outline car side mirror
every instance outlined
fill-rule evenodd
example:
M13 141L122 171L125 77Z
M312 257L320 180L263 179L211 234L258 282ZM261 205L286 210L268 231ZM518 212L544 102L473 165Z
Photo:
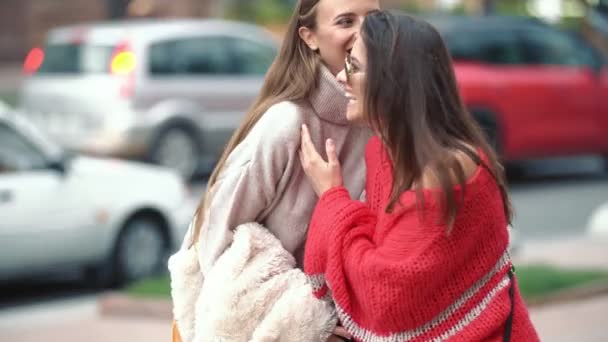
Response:
M68 173L68 168L64 160L60 159L55 159L50 161L47 165L48 169L55 171L61 175L64 176Z

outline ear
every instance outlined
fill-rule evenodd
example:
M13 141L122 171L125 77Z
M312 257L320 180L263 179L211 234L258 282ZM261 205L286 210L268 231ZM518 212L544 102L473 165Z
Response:
M300 37L310 49L314 51L318 50L318 47L315 33L310 29L306 27L301 27L298 29L298 33Z

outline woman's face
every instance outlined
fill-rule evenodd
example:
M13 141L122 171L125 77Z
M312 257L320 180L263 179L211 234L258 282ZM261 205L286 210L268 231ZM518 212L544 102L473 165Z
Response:
M343 68L345 56L352 47L366 14L380 7L379 0L320 0L317 9L316 18L317 26L313 31L306 28L301 28L300 35L311 49L318 50L322 60L335 76Z
M351 52L345 59L343 66L343 70L337 75L337 79L345 86L345 95L349 100L347 107L347 118L350 122L364 124L366 123L363 106L365 91L365 81L366 83L365 73L367 62L367 51L363 39L357 39L355 42Z

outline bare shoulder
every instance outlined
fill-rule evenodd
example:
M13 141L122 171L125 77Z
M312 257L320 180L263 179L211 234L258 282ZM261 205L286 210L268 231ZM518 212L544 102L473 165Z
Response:
M472 159L470 155L465 152L458 150L453 150L449 152L451 157L455 159L460 165L464 171L465 179L469 179L474 176L479 166L476 161ZM433 189L441 187L441 183L433 170L427 170L423 175L423 181L422 179L423 188ZM458 184L459 182L456 172L452 169L450 173L451 180L453 184ZM477 154L477 149L473 146L468 145L469 150Z
M470 178L474 175L477 170L479 166L476 161L472 159L470 155L460 150L458 150L453 152L453 155L459 163L463 169L466 179ZM478 155L478 149L472 146L468 145L469 150Z

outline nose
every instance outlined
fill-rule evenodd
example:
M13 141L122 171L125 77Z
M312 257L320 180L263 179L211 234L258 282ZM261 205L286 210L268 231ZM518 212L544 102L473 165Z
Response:
M350 52L352 49L356 40L358 39L359 33L358 31L355 31L352 35L348 43L347 47L347 51Z
M339 82L344 86L345 86L348 84L346 76L346 72L345 69L342 69L337 75L336 77Z

